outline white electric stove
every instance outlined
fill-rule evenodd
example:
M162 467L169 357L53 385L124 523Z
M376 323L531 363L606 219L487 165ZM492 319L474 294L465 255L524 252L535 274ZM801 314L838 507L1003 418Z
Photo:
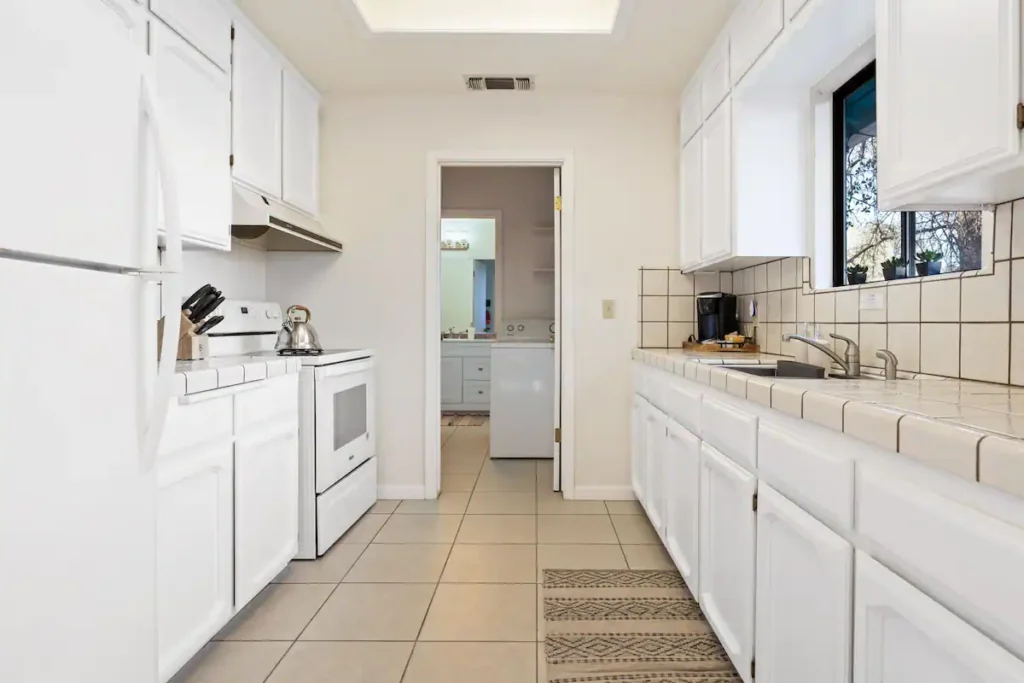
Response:
M286 354L302 363L299 381L299 559L313 559L324 554L377 500L377 468L375 426L375 389L373 352L365 349L325 350L319 354ZM215 355L244 355L250 357L282 357L272 349L283 318L280 305L268 302L227 301L216 311L226 318L210 335L211 353Z

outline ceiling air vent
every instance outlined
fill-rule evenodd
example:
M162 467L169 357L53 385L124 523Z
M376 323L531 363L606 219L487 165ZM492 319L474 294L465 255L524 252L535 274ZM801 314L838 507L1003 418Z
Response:
M534 87L534 83L531 77L466 76L465 81L468 90L479 91L531 91Z

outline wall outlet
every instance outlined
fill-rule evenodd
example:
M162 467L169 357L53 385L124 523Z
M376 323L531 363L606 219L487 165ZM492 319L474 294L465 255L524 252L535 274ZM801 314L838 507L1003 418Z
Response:
M869 289L860 291L860 310L883 310L885 305L883 295L881 289Z
M602 305L602 311L604 319L615 319L615 300L603 300Z

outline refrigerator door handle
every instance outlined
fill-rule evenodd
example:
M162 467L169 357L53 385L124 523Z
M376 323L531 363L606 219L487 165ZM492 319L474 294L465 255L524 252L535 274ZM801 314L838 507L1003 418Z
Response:
M151 58L143 75L141 93L143 109L148 117L148 129L153 139L164 209L166 245L162 268L139 272L146 279L154 279L161 282L161 310L175 312L180 308L180 275L182 268L181 222L179 179L181 170L163 127L166 120L162 103L158 93ZM140 458L140 469L144 472L151 470L154 466L173 391L173 372L176 361L178 324L176 319L163 326L157 378L147 412Z

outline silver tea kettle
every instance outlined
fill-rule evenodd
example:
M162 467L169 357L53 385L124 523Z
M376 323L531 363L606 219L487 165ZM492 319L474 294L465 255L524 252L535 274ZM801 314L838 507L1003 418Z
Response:
M310 323L311 319L311 312L307 307L300 305L292 305L287 310L282 328L278 333L275 345L275 350L286 352L316 354L322 351L317 333ZM294 314L298 311L302 311L306 314L304 321Z

